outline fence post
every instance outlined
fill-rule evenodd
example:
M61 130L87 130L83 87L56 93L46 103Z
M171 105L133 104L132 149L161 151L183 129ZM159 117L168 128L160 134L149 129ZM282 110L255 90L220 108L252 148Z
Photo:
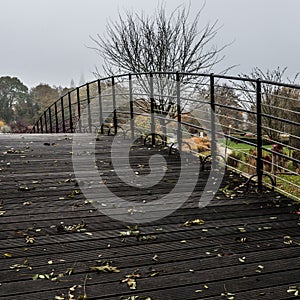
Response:
M216 158L217 150L216 143L216 139L215 112L215 86L214 73L210 74L210 91L211 119L211 148L212 166L212 170L215 170L216 168Z
M103 112L102 103L102 99L101 82L99 78L97 82L98 91L98 95L99 109L99 119L101 134L103 134L104 133L103 128Z
M176 73L176 86L177 104L177 114L178 118L177 129L177 135L178 149L180 153L182 150L182 136L181 119L181 109L180 92L180 76L178 70Z
M49 121L50 129L50 133L53 133L53 127L52 120L51 107L53 106L49 107L48 111L49 109Z
M61 107L62 119L63 133L64 133L66 132L65 121L64 108L63 97L61 97Z
M155 146L156 143L155 138L155 119L154 112L155 114L154 106L155 108L154 92L153 79L153 75L151 71L150 76L150 99L151 107L150 105L151 121L151 126L152 142L152 146Z
M135 125L134 120L133 102L133 98L132 85L132 74L129 74L129 89L130 105L130 124L131 134L131 138L133 141L135 137L134 130Z
M256 103L257 123L257 155L256 170L258 181L258 192L262 192L262 181L263 171L262 150L262 107L261 84L261 80L257 78L256 83Z
M90 96L89 83L87 83L86 86L87 99L88 107L88 123L89 131L91 134L92 130L92 126L91 113L90 100Z
M55 102L54 106L55 104L55 117L56 129L56 133L59 133L59 128L58 119L58 115L57 102Z
M115 135L117 135L117 130L118 122L117 118L116 103L115 86L115 80L114 76L111 77L112 83L112 89L113 111L113 123Z
M81 134L82 128L81 113L80 97L80 92L78 87L76 89L77 99L77 103L78 117L78 121L79 131Z
M72 109L71 96L69 91L68 94L68 98L69 114L69 120L71 133L73 133L73 124L72 113Z

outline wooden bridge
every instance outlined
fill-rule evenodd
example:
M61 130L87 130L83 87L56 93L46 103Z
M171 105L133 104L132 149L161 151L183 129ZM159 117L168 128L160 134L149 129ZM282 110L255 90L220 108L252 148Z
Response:
M112 219L98 211L81 192L72 166L72 134L67 134L0 135L0 183L1 187L0 222L0 298L8 300L77 299L179 300L198 299L239 299L243 300L264 299L295 299L300 293L300 206L284 196L269 190L259 194L252 189L246 192L244 187L245 179L227 170L220 188L209 205L201 210L198 206L199 197L209 176L209 170L200 171L194 192L182 207L166 217L153 222L139 225L129 224ZM137 168L143 166L143 171L147 173L147 161L150 155L158 152L165 156L171 171L166 176L159 190L140 192L130 196L132 201L150 200L169 191L178 179L175 171L180 161L174 156L169 156L166 149L138 146L132 149L131 164ZM103 136L97 141L97 158L110 190L125 196L131 193L125 185L115 184L117 179L111 167L107 150L113 137Z

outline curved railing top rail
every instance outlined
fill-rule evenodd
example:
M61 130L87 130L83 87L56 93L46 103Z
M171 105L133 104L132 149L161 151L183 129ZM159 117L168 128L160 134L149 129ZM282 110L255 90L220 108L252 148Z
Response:
M182 76L197 76L204 77L208 78L212 76L215 78L221 79L236 80L241 81L252 82L261 81L261 83L270 84L282 87L293 88L300 89L300 85L293 84L273 81L265 80L258 78L251 78L240 76L227 75L210 73L210 74L203 73L183 72L177 71L175 72L149 72L129 73L119 74L100 78L88 82L78 86L70 90L66 93L57 99L56 102L57 102L63 97L67 96L68 94L86 86L87 85L95 83L99 81L105 81L110 80L113 78L119 78L133 76L152 75L150 74L157 75L174 75L178 74ZM46 110L54 104L53 102Z
M170 72L160 72L149 72L129 73L119 74L100 78L88 82L71 89L52 103L45 109L47 110L57 102L59 102L61 98L66 97L70 93L75 92L76 90L98 82L99 81L105 81L110 80L113 78L118 78L136 76L149 75L153 74L154 75L174 75L178 74L182 76L197 76L204 77L208 78L213 76L215 78L220 79L235 80L240 81L251 82L256 83L254 82L260 81L261 83L270 84L281 87L293 88L300 89L300 85L293 84L273 81L265 80L258 78L251 78L247 77L219 74L210 73L210 74L205 73L183 72L178 71Z
M132 76L151 75L149 74L158 75L177 75L175 74L184 75L194 76L209 77L214 76L215 78L224 79L234 80L249 81L254 82L258 80L259 80L263 83L271 84L281 86L283 86L300 89L300 85L293 84L280 82L264 80L260 78L252 78L240 76L226 75L222 74L208 73L210 74L205 73L185 72L176 71L172 72L167 72L158 71L154 72L149 72L129 73L119 74L100 78L89 82L88 83L89 84L97 82L99 80L108 80L112 78L112 77L116 78ZM77 87L79 88L85 86L87 83L86 83L79 86ZM74 90L76 89L75 87Z

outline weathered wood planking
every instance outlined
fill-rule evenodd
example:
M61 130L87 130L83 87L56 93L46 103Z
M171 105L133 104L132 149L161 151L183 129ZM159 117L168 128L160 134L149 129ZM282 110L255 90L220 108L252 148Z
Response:
M194 193L182 207L165 218L138 226L146 240L141 240L134 236L122 237L119 232L127 230L127 224L112 219L98 211L79 191L72 164L72 135L0 135L0 182L1 188L0 243L0 299L72 299L70 295L75 295L75 300L86 292L87 299L170 299L174 300L197 299L275 299L294 299L293 294L288 292L290 285L300 287L300 248L299 205L284 197L270 191L258 196L255 192L245 193L241 184L246 180L227 171L221 187L236 187L239 192L231 199L219 191L208 207L198 209L198 201L208 178L209 171L201 172ZM112 137L103 137L96 144L97 162L111 191L133 202L150 201L170 191L176 183L180 168L179 161L175 156L167 157L167 150L149 149L145 147L134 147L131 158L131 166L135 168L142 164L146 165L139 172L147 174L147 164L150 155L158 151L165 156L168 163L168 172L159 186L152 190L133 189L123 184L112 170L109 149ZM121 271L117 273L96 273L89 268L102 265L109 261ZM86 232L67 232L59 229L62 221L66 225L85 224ZM136 289L132 289L122 280L132 273L137 274ZM199 218L206 222L201 225L186 227L182 225L187 221ZM46 278L32 279L37 274L48 277L52 273L51 277L57 277L56 282Z

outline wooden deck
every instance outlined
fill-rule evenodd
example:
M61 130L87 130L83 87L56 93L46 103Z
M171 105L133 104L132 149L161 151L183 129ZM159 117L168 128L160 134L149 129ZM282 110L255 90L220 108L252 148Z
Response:
M296 290L300 285L300 236L299 205L273 192L257 195L254 191L246 194L241 184L245 179L227 172L221 187L236 188L235 195L220 190L209 206L202 209L197 208L197 201L208 177L209 171L201 172L197 186L192 196L183 207L163 219L128 229L126 224L103 215L88 202L80 191L73 171L71 135L0 135L0 183L1 187L0 226L0 299L12 300L71 299L185 300L192 299L239 299L243 300L264 299L295 299ZM98 144L98 157L112 190L138 200L147 199L169 191L177 172L170 174L172 180L165 180L161 188L151 193L132 191L119 183L111 169L107 147L111 138L104 136ZM152 150L140 148L132 158L132 164L142 164ZM192 226L184 226L185 221L200 219L205 223ZM169 157L169 162L175 171L178 162L175 157ZM128 231L130 236L124 237L120 232Z

